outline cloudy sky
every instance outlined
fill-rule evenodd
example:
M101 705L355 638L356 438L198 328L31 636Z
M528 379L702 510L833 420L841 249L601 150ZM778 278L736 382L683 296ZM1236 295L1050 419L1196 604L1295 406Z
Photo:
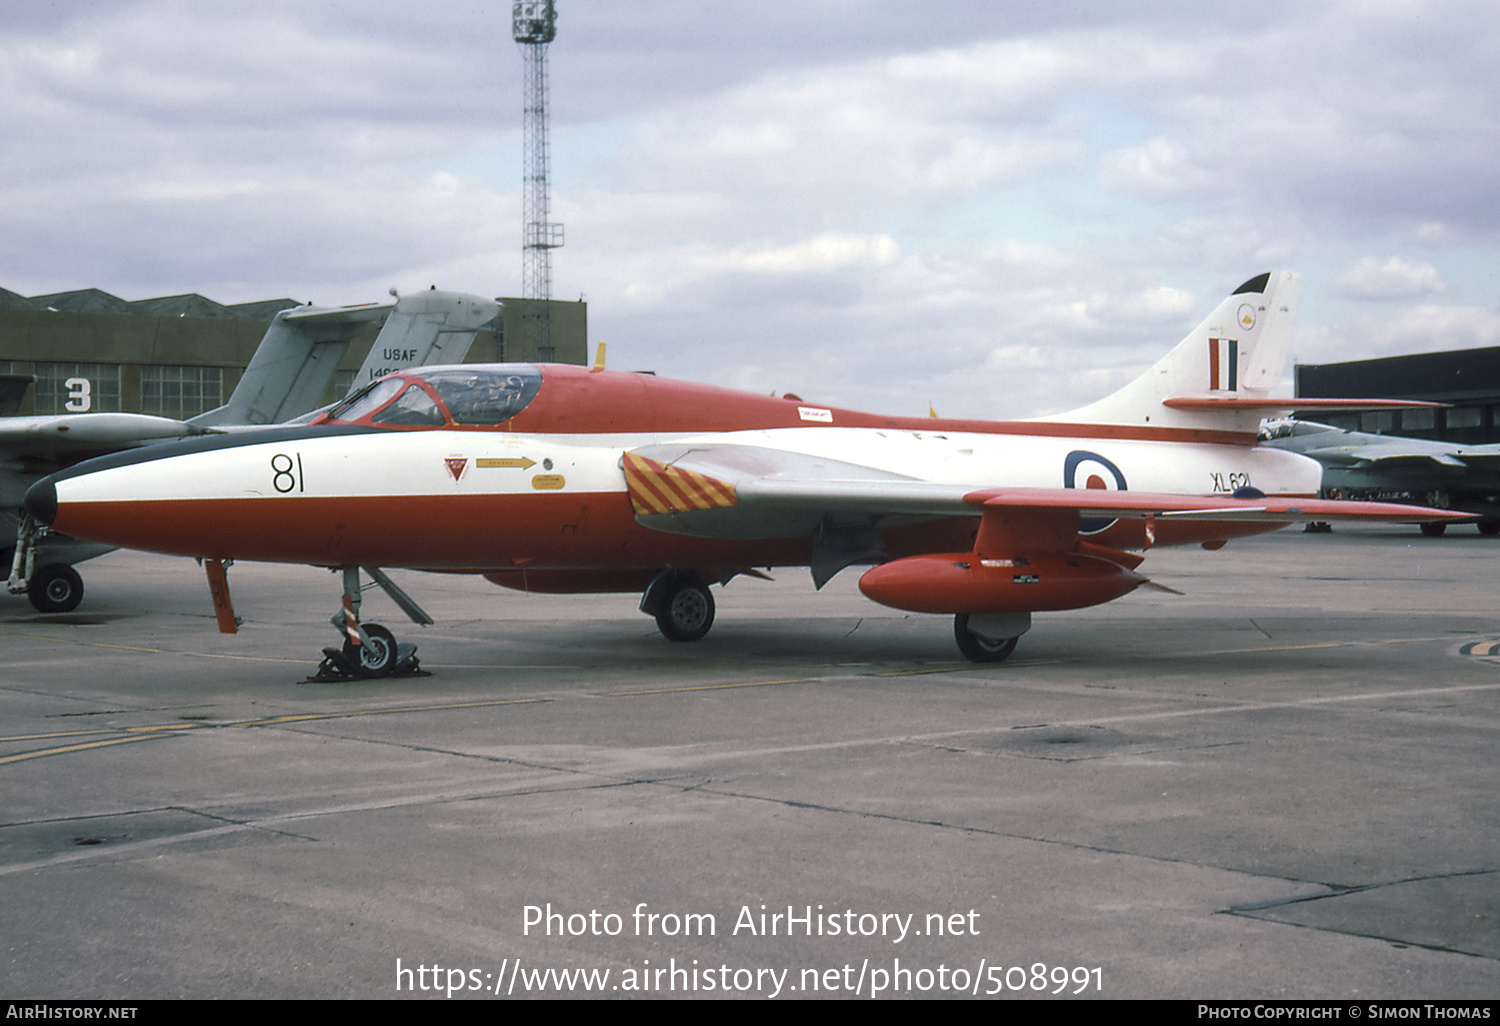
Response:
M588 299L591 341L607 341L612 365L895 413L1015 417L1059 411L1096 398L1155 360L1239 283L1270 268L1298 269L1307 279L1294 356L1312 363L1500 342L1500 8L1486 0L1294 2L898 0L559 0L559 36L550 48L554 219L566 225L567 246L554 254L554 297ZM333 305L382 299L389 287L520 293L521 53L511 40L509 2L350 0L57 0L0 7L0 286L28 295L96 286L131 300L194 291L226 303L285 296Z

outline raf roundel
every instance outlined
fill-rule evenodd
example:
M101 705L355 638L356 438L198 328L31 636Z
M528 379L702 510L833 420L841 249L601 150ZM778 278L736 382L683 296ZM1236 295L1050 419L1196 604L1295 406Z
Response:
M1127 486L1123 472L1110 460L1098 454L1083 450L1075 450L1066 457L1064 465L1064 487L1070 489L1125 491ZM1087 518L1080 521L1080 534L1089 535L1102 533L1118 521L1113 519Z

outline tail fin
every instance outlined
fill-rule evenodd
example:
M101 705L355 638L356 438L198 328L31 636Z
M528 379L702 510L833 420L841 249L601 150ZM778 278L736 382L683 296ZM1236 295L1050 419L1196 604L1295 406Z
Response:
M33 382L35 377L28 375L0 374L0 417L16 416L27 391Z
M1146 373L1108 397L1074 411L1042 418L1049 421L1224 430L1254 433L1262 416L1277 404L1267 401L1282 372L1301 291L1301 278L1286 271L1262 274L1241 285L1181 342Z
M414 366L463 362L478 331L493 321L500 311L500 304L474 295L433 289L400 297L351 385L350 394L394 371Z
M352 338L370 323L380 323L391 309L391 304L368 304L337 308L295 307L276 314L227 404L190 419L189 423L202 426L274 424L305 413L317 406Z
M189 420L199 426L278 424L310 412L319 405L339 363L354 336L371 324L385 321L350 391L397 369L425 364L462 362L476 334L500 312L499 304L474 295L433 290L399 298L397 302L336 308L297 307L277 314L227 404Z

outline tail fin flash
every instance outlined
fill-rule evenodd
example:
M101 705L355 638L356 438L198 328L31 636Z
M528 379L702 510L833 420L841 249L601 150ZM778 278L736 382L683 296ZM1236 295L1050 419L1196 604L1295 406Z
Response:
M1286 271L1262 274L1241 285L1180 343L1145 374L1102 400L1068 413L1042 418L1052 421L1228 430L1254 433L1281 376L1301 291L1301 278Z

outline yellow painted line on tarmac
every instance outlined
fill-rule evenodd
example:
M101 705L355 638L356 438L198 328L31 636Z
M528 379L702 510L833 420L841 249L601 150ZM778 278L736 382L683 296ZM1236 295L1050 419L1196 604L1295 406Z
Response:
M1315 643L1297 645L1258 647L1200 651L1177 653L1181 655L1191 657L1210 655L1282 652L1346 647L1355 643L1343 641Z
M94 642L80 641L73 639L63 639L38 636L5 633L1 636L25 640L39 641L57 644L64 644L122 650L156 654L168 654L163 650L144 647L128 646Z
M34 741L103 734L120 734L124 736L1 757L0 765L43 756L62 754L150 739L173 732L231 728L250 728L300 722L390 714L490 707L518 704L542 703L550 700L539 698L516 699L453 703L320 713L297 714L253 720L224 723L192 722L109 728L0 737L0 743Z
M401 713L440 711L473 708L483 708L519 704L543 703L550 700L541 698L522 698L514 699L425 705L323 713L293 714L277 717L213 725L217 727L240 728L249 728L299 722Z
M723 684L690 686L656 689L621 691L604 693L606 697L621 697L728 689L784 685L815 682L825 678L800 678L794 679Z
M284 664L295 664L306 665L310 663L311 659L289 659L228 654L210 653L190 653L183 654L195 657L234 660L268 662Z
M48 637L6 633L0 636L8 637L23 640L39 641L58 644L65 644L76 643L69 640Z
M150 734L139 734L139 735L95 741L86 743L39 750L0 757L0 765L49 756L85 750L149 740L158 735Z
M1372 645L1389 645L1443 641L1451 644L1453 640L1452 635L1428 637L1393 638L1370 641L1354 640L1346 640L1295 645L1256 647L1221 650L1212 650L1182 654L1190 656L1205 655L1240 654L1263 652L1278 652L1365 646Z
M6 743L26 741L45 740L68 737L88 736L98 734L110 734L118 732L116 728L96 728L61 732L41 733L0 737L0 743Z
M177 724L164 724L130 727L106 727L68 731L8 736L0 737L0 743L73 737L101 734L146 734L173 731L202 729L214 725L202 723L179 723Z
M707 685L700 685L669 688L618 691L605 693L605 697L623 697L744 688L821 682L828 680L828 676ZM863 677L899 677L972 671L985 668L985 664L959 664L937 668L895 671L855 673L840 676Z
M806 678L678 687L607 692L604 697L622 697L716 690L822 682L830 679L832 675ZM969 672L990 668L991 664L966 663L942 667L910 670L871 672L852 672L835 676L892 678L925 675ZM1027 661L1024 665L1040 665Z
M193 652L172 652L161 649L64 639L5 633L0 636L24 640L38 641L56 644L65 644L156 654L176 654L194 657L270 662L288 664L306 664L311 661L307 659L287 659L228 654Z

